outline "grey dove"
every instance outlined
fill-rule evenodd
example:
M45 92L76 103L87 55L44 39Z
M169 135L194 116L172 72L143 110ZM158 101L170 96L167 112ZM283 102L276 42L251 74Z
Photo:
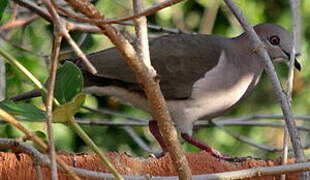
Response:
M233 107L244 97L250 93L257 84L264 67L263 61L259 58L251 47L248 35L245 33L233 38L227 38L214 35L190 34L185 34L167 35L156 38L150 41L150 47L151 63L158 73L160 80L160 87L165 98L173 121L184 139L190 143L199 147L209 152L218 157L225 159L221 154L191 138L194 121L201 118L211 119L219 116ZM70 59L80 67L84 74L85 84L87 92L94 92L118 97L122 101L127 102L147 112L151 111L148 103L142 90L137 82L134 74L122 58L122 56L116 48L111 48L86 56L97 69L98 73L94 75L88 72L86 67L80 59ZM266 23L255 26L254 29L264 44L272 61L289 61L292 47L292 39L290 33L278 25ZM160 137L156 124L150 124L151 130L164 149L164 144ZM295 66L299 71L302 66L295 60Z

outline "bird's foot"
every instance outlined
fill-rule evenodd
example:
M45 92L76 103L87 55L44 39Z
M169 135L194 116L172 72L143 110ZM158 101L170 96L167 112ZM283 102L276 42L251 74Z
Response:
M191 137L187 134L183 133L181 133L182 138L186 141L194 146L195 146L207 152L213 156L219 159L232 162L239 162L243 161L247 159L246 157L232 157L228 155L225 155L214 149L193 138Z
M155 120L151 120L150 122L149 120L149 129L150 131L153 135L157 141L160 145L163 151L164 152L168 152L167 149L167 148L164 142L163 138L160 133L157 123Z

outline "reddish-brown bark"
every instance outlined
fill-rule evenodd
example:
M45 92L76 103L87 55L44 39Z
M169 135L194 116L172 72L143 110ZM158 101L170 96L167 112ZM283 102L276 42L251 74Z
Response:
M157 176L169 176L176 175L174 168L168 155L166 155L158 159L156 158L152 158L130 157L123 153L108 153L106 154L121 174L132 175L132 174L139 175L143 175L147 174ZM230 171L244 169L261 166L271 166L278 165L279 161L267 160L260 160L250 159L243 162L239 162L231 163L217 159L205 152L201 152L197 153L186 153L187 158L193 175L205 174L212 173ZM25 154L18 154L14 153L0 152L0 174L1 180L24 180L35 179L35 170L33 164L33 162L29 156ZM97 171L107 172L97 156L93 155L69 154L59 154L60 157L71 166ZM269 180L279 179L279 176L265 176L263 177L251 178L257 180ZM296 173L288 174L288 180L298 180ZM68 180L71 178L62 173L59 173L59 180ZM44 166L43 171L44 179L47 179L48 173L48 169ZM93 178L83 178L89 180ZM294 160L290 160L291 163Z

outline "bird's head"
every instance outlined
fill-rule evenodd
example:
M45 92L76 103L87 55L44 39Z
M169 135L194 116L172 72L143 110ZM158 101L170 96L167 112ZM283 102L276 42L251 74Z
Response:
M263 43L264 43L269 55L273 62L274 61L282 61L284 60L289 61L290 59L290 53L292 49L293 41L291 34L283 28L277 25L266 23L263 24L255 25L254 29L260 38ZM299 62L295 58L295 68L300 71L301 70L301 66ZM296 56L300 55L300 53L296 53Z

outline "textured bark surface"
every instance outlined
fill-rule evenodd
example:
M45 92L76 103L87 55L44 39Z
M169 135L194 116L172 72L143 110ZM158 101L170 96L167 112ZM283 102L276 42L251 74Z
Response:
M176 172L168 155L166 155L158 159L156 158L152 158L130 157L123 153L108 153L106 154L121 174L134 174L139 175L144 174L148 174L156 176L175 176ZM275 161L271 160L259 160L251 159L238 163L231 163L217 159L205 152L201 152L197 153L186 153L187 158L193 175L205 174L212 173L230 171L244 169L261 166L271 166L278 165L278 160ZM0 152L0 174L1 180L9 180L14 179L18 180L29 179L35 179L35 171L32 159L27 155L14 153ZM60 157L71 166L97 171L106 172L105 169L98 158L94 155L68 154L59 154ZM267 180L280 179L280 176L265 176L263 177L251 178L257 180ZM298 180L297 174L293 173L294 174L288 174L288 180ZM62 180L68 180L71 178L60 172L58 177ZM44 166L43 171L44 179L48 179L48 169ZM93 178L83 178L89 180ZM293 159L288 161L292 163Z

